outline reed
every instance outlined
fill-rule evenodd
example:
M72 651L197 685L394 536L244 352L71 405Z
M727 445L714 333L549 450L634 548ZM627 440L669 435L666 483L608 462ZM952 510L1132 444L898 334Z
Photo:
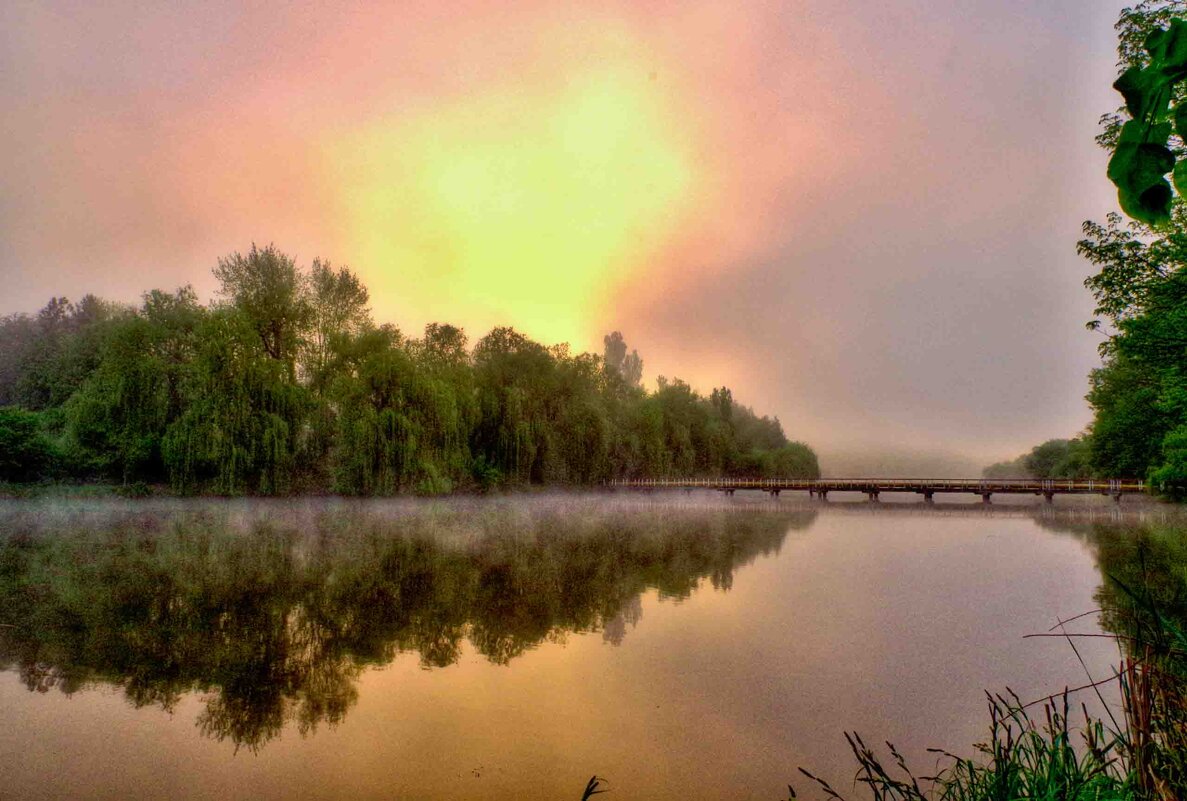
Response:
M933 776L916 776L893 744L886 742L887 756L882 756L856 733L844 734L858 765L854 788L873 801L1182 801L1187 800L1187 636L1177 619L1164 613L1147 588L1133 589L1112 575L1110 580L1128 603L1107 611L1117 630L1114 636L1124 656L1114 675L1104 682L1091 681L1077 690L1094 690L1108 712L1100 691L1103 684L1117 681L1122 710L1120 721L1108 713L1108 722L1093 716L1084 703L1078 708L1083 723L1072 725L1071 691L1026 705L1015 694L987 694L990 725L988 740L976 746L974 758L963 758L939 749L928 749L942 758L944 766ZM844 797L825 780L800 767L800 771L826 798L844 801ZM1029 711L1041 703L1044 713L1037 721ZM1076 635L1064 634L1074 651ZM794 787L788 786L790 798L796 798Z
M991 731L986 742L976 746L977 758L962 758L941 749L929 749L948 763L934 776L916 776L893 744L886 743L890 765L855 732L845 735L859 767L855 785L875 801L1014 801L1018 799L1057 799L1069 801L1109 801L1133 798L1120 750L1120 740L1081 706L1085 725L1073 728L1069 693L1044 703L1044 715L1036 721L1016 695L987 695ZM801 772L829 798L844 801L844 797L824 780L802 768Z

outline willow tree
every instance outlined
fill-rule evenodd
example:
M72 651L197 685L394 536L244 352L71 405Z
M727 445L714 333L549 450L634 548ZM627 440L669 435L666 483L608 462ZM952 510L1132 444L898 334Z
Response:
M115 321L102 347L100 361L83 384L64 405L67 454L75 471L102 473L126 481L134 478L155 481L165 478L160 445L168 426L180 417L187 400L183 396L183 387L195 353L195 330L205 313L191 288L185 287L172 294L156 290L145 295L142 308Z
M301 437L311 403L307 390L293 381L290 362L273 357L260 338L257 322L237 308L221 308L210 314L197 331L198 351L184 391L187 399L184 413L170 426L162 446L165 465L174 486L182 490L206 489L220 494L261 493L267 495L295 490Z
M555 362L547 349L509 327L501 327L493 330L475 345L474 365L479 411L479 422L472 436L473 450L513 481L543 483L546 479L546 466L551 446L552 432L546 410L547 399L555 379Z
M331 457L335 488L347 494L391 494L405 489L428 495L449 491L468 477L470 466L468 443L472 416L467 403L471 393L445 365L419 364L394 328L386 327L369 331L341 344L341 356L346 366L329 391L338 410L335 442Z

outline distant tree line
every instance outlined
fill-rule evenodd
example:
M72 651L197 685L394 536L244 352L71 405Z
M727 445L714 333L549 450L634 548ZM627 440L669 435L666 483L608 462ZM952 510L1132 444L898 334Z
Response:
M274 494L327 491L349 494L435 493L509 485L597 483L610 478L676 475L816 477L817 457L807 445L788 441L778 419L757 416L722 387L703 397L682 380L659 378L654 393L642 389L642 360L617 331L604 338L605 354L571 353L568 345L545 346L508 327L495 328L471 347L464 332L453 325L430 323L418 339L371 320L368 291L351 271L317 260L306 270L274 247L254 248L218 262L219 301L203 306L192 289L147 292L138 308L126 307L87 296L77 303L55 297L40 312L0 318L0 480L14 483L59 478L171 484L178 492Z
M985 478L1007 479L1012 478L1035 478L1039 479L1092 477L1095 473L1091 460L1090 439L1086 437L1070 439L1051 439L1035 447L1031 451L1012 460L995 463L985 468L982 473Z

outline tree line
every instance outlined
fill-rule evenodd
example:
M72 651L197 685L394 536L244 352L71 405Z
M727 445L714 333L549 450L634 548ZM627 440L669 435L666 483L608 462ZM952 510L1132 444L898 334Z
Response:
M15 314L0 320L0 481L21 482L60 478L171 485L178 493L281 494L308 492L379 495L407 492L427 494L518 485L586 485L609 479L673 475L817 477L820 469L812 449L787 438L778 419L757 415L722 386L705 398L682 380L659 377L654 392L642 388L642 360L617 331L604 337L604 354L572 353L568 345L545 346L508 327L495 328L471 346L462 328L433 322L416 339L371 319L368 290L353 272L316 259L306 270L272 245L218 261L219 298L204 306L192 288L147 292L138 308L86 297L76 303L56 297L35 314Z

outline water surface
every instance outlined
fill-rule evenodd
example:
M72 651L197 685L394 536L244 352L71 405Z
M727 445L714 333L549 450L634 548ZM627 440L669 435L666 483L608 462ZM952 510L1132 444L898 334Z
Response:
M840 503L660 493L635 497L574 496L450 501L4 502L0 508L0 770L4 798L578 798L590 774L604 776L618 798L775 798L805 765L847 790L853 773L842 731L895 741L928 773L927 745L966 752L984 733L984 689L1011 689L1028 701L1086 681L1084 669L1065 640L1025 637L1110 600L1101 572L1132 574L1147 540L1164 566L1165 595L1181 598L1183 520L1165 506L1125 507L1062 499L1058 507ZM1078 645L1093 677L1107 676L1118 655L1110 640L1085 639ZM1102 632L1097 616L1075 621L1077 631Z

